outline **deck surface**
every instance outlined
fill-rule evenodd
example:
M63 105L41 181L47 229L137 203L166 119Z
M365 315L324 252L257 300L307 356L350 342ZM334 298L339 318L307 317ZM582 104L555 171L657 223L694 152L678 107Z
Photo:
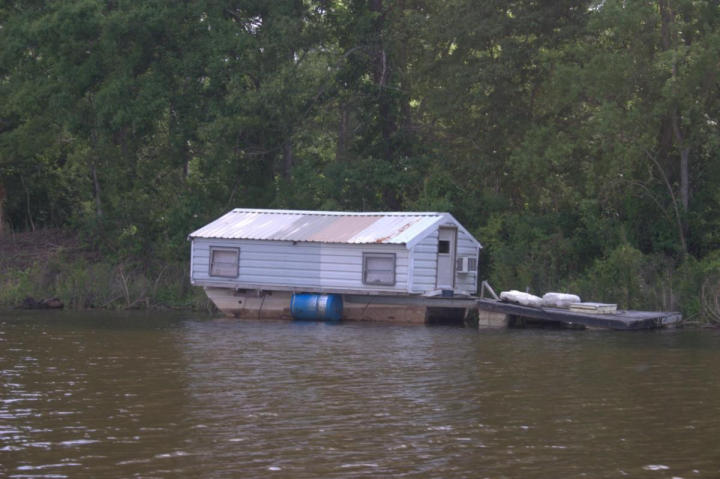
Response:
M524 306L512 303L488 299L478 299L477 303L478 309L553 323L562 323L570 325L581 325L589 327L623 330L654 329L678 323L682 318L680 313L676 312L624 311L619 309L616 313L606 314L585 313L573 312L565 309L553 308L537 308Z

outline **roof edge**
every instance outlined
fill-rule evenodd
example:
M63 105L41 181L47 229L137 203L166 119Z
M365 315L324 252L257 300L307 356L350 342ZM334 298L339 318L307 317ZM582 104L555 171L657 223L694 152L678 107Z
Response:
M257 208L234 208L207 224L193 231L187 235L187 240L200 239L234 240L241 239L230 236L225 236L221 231L213 235L197 234L210 225L224 219L231 221L234 215L248 214L290 216L328 216L361 217L424 217L423 223L429 223L426 227L412 237L402 241L383 242L382 244L403 245L408 251L425 238L443 222L449 222L469 237L476 247L483 248L480 243L450 212L416 212L412 211L376 212L302 210L273 209ZM301 239L296 240L275 238L243 238L254 241L291 241L313 244L348 244L344 242ZM376 244L378 241L355 241L350 244Z
M405 243L408 250L412 249L420 242L426 238L438 225L440 223L446 220L452 221L458 229L465 233L474 243L478 248L482 249L483 247L481 243L450 213L442 213L442 217L439 218L424 230L416 235L413 239Z
M444 212L422 212L408 211L398 212L368 211L364 212L352 211L335 211L313 210L287 210L273 209L251 208L235 208L225 214L232 213L253 213L274 214L297 215L316 215L320 216L324 215L343 216L441 216L449 213Z
M407 242L397 241L399 242L378 243L374 241L349 243L333 241L303 240L277 239L273 239L265 238L261 239L257 238L236 238L217 236L194 236L188 235L186 240L192 240L196 239L205 240L217 240L240 241L259 241L276 242L299 243L335 245L373 245L396 246L406 246Z

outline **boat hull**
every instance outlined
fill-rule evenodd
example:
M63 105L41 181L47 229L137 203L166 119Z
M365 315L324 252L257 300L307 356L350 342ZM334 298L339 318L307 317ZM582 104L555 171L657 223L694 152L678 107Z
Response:
M247 319L275 319L288 320L293 319L291 308L293 292L283 291L239 291L229 288L205 287L205 292L221 313L228 317ZM341 320L424 324L428 321L429 309L426 305L374 303L372 295L364 298L353 295L351 301L344 300Z

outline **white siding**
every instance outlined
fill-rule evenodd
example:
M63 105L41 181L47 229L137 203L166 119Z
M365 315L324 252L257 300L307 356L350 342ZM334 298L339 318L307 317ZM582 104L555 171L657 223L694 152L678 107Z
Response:
M412 253L414 270L413 268L411 291L415 293L423 293L436 289L437 259L438 233L437 228L415 246ZM467 256L478 257L478 251L476 244L462 229L458 229L456 249L456 257ZM463 290L475 294L477 287L477 271L463 274L455 272L455 290Z
M192 249L192 284L207 286L231 286L241 288L263 287L269 289L275 287L283 289L290 288L309 291L322 290L400 291L407 292L408 252L402 245L358 245L314 243L300 242L295 244L286 241L222 240L194 238ZM396 253L396 282L394 286L364 285L362 281L362 252L379 252ZM234 247L240 249L240 271L237 279L219 278L209 276L209 246L222 247Z
M476 244L462 229L458 229L457 246L457 257L467 256L477 258L479 250ZM476 294L477 290L477 270L466 273L455 273L455 288L459 290L464 290L470 292L468 293Z
M437 260L438 232L436 228L413 248L413 282L411 286L411 292L418 293L422 293L434 290L436 282Z

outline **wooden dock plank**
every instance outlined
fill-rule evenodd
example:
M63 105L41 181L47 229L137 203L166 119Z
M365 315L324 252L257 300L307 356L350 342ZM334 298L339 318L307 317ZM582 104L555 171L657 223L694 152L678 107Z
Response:
M478 299L477 307L483 310L548 322L581 325L589 327L622 330L654 329L678 323L681 319L680 313L674 312L624 311L620 310L611 314L599 314L572 312L566 309L552 308L537 308L524 306L512 303L488 299Z

